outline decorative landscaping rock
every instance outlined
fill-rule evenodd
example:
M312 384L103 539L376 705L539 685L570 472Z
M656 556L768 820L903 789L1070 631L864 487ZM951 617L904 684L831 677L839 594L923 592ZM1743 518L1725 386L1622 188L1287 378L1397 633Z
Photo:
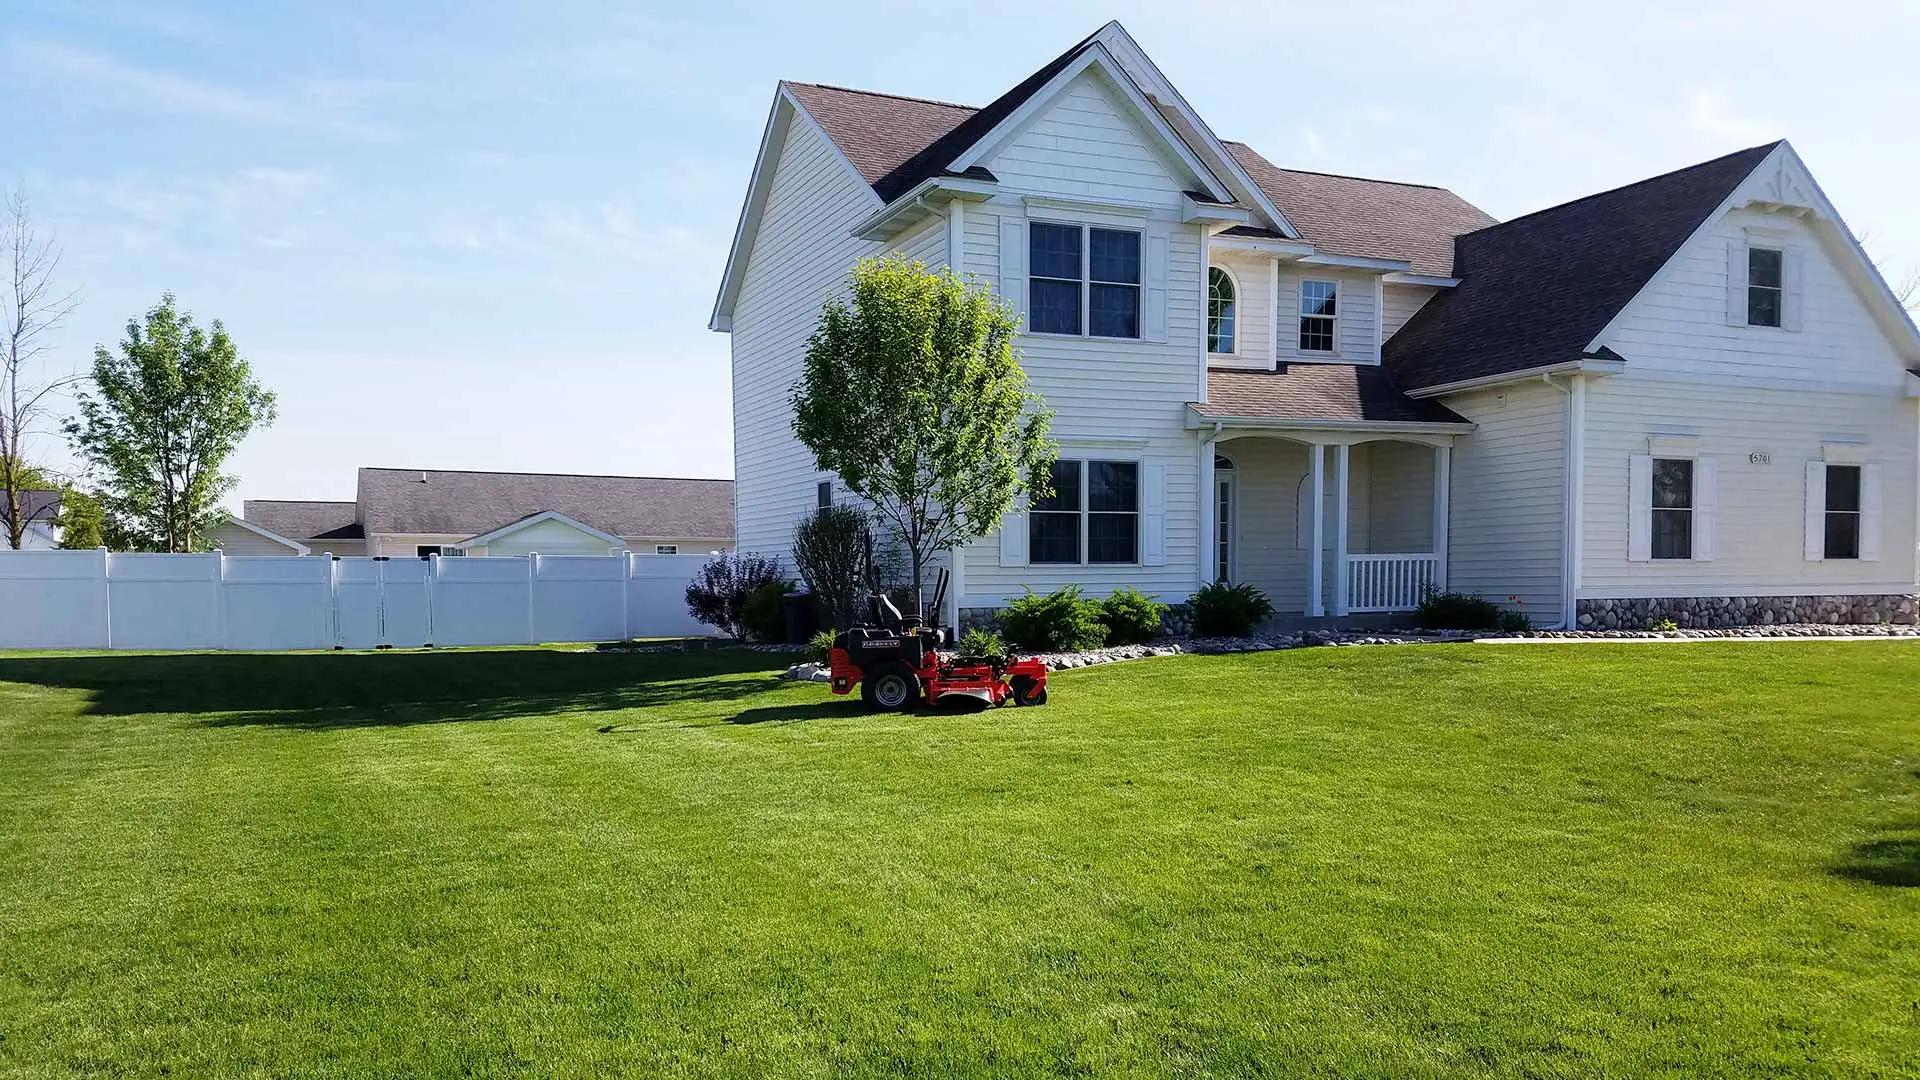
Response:
M1910 626L1920 624L1920 596L1897 594L1876 595L1834 595L1603 599L1578 601L1575 621L1582 630L1643 630L1668 619L1682 629L1723 629L1785 625L1809 625L1832 626L1887 624Z
M781 678L788 680L826 683L831 681L831 675L828 666L817 662L804 662L790 666Z

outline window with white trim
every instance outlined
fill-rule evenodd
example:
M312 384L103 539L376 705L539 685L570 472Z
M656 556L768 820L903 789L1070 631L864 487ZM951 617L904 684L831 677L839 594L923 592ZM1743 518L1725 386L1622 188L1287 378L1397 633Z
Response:
M1782 326L1784 307L1784 252L1777 248L1749 247L1747 251L1748 264L1747 289L1747 325L1778 328Z
M832 481L820 481L817 486L816 496L818 509L828 509L833 505L832 494Z
M1209 272L1207 347L1209 353L1226 355L1235 353L1236 340L1237 288L1231 273L1219 267L1210 267Z
M1304 352L1334 352L1336 348L1337 308L1337 282L1324 280L1302 280L1300 289L1299 349Z
M1653 462L1651 493L1651 558L1655 560L1685 560L1693 558L1694 517L1694 460L1681 458L1655 458Z
M1029 544L1028 561L1034 564L1130 564L1139 562L1140 466L1136 461L1059 460L1051 467L1052 494L1033 503L1028 514Z
M653 552L657 556L669 556L679 554L677 544L656 544Z
M1830 464L1825 467L1824 538L1823 554L1825 559L1860 559L1863 509L1863 466Z
M1142 235L1139 231L1034 221L1029 227L1029 332L1036 333L1138 339L1141 334Z

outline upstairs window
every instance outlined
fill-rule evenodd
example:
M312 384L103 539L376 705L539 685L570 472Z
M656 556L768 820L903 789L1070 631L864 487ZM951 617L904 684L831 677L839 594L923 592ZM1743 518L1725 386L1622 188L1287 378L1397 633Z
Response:
M1231 354L1235 352L1235 330L1237 307L1237 291L1232 276L1222 268L1214 267L1209 269L1209 296L1207 338L1207 351L1214 354Z
M1690 459L1655 458L1652 472L1651 557L1656 560L1687 560L1693 557L1693 523L1694 461Z
M1862 467L1858 465L1827 465L1825 470L1824 559L1858 559L1860 555L1862 512Z
M1302 352L1335 352L1337 312L1337 283L1330 281L1305 280L1301 282L1300 300L1299 347Z
M1029 331L1034 333L1123 338L1140 337L1142 238L1140 232L1087 226L1034 222L1029 231Z
M1748 250L1747 324L1752 326L1781 327L1784 302L1783 254L1781 250L1750 246Z

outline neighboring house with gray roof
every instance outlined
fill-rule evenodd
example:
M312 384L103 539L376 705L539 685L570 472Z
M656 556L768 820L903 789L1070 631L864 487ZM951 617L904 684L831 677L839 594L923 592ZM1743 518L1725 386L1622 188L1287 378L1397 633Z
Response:
M1206 581L1252 582L1288 613L1326 617L1410 609L1429 588L1468 590L1525 611L1540 625L1606 622L1628 601L1634 618L1761 618L1790 606L1754 597L1823 597L1815 609L1870 618L1915 593L1920 335L1790 145L1772 142L1501 224L1446 188L1280 168L1244 143L1222 141L1119 24L1110 22L982 108L796 81L778 84L711 321L731 336L739 542L747 549L783 555L793 523L837 490L793 437L789 396L821 304L858 258L894 252L973 276L1013 303L1024 321L1017 343L1031 384L1051 406L1061 454L1052 497L1009 514L996 534L951 553L953 619L1033 590L1076 584L1095 596L1126 585L1178 602Z
M17 495L21 509L22 531L21 550L52 550L59 547L60 531L57 523L62 499L61 492L49 489L20 490ZM12 507L4 492L0 492L0 548L6 547L12 531L6 527L11 521Z
M733 549L732 482L726 480L438 470L361 468L354 502L246 500L241 514L216 530L215 545L230 554L316 554L402 556L441 555L608 554L628 550L643 554L695 554Z

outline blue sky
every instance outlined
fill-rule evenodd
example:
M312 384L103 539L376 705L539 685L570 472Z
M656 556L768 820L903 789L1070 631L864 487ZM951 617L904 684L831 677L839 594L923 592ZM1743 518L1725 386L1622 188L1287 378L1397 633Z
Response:
M1280 165L1444 184L1501 219L1784 135L1895 278L1920 268L1920 213L1909 190L1920 161L1920 72L1911 61L1920 4L1835 2L1381 3L1046 4L980 2L961 6L539 3L201 4L107 0L11 0L0 28L0 182L23 185L65 252L62 282L82 291L82 306L58 338L56 364L77 368L168 289L202 319L220 317L281 403L281 422L242 445L238 497L351 498L356 465L730 476L727 340L704 327L775 81L785 77L983 104L1108 18L1119 17L1220 135L1246 140ZM41 441L50 464L65 463L58 445Z

